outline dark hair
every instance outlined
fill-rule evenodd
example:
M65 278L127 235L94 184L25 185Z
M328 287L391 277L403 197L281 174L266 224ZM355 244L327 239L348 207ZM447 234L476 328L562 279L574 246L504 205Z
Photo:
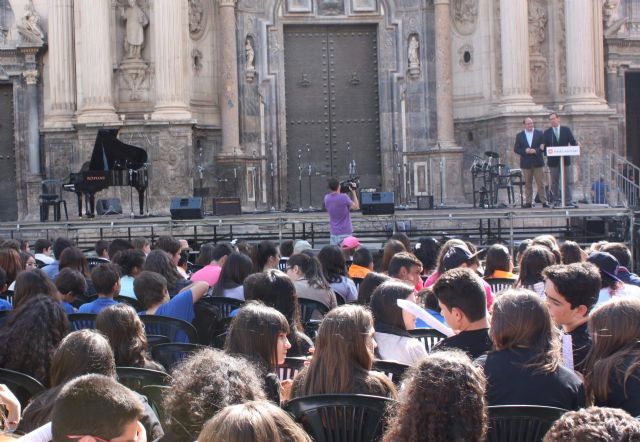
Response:
M134 291L141 304L147 309L161 302L165 299L165 290L167 290L167 280L161 274L150 271L143 271L134 278Z
M57 260L59 260L62 253L66 248L74 246L71 240L65 237L57 237L53 244L53 248L54 258Z
M7 248L2 248L0 251L0 268L4 269L6 273L6 280L8 284L14 281L19 273L21 273L24 269L20 256L19 252L13 249Z
M570 304L573 310L581 305L587 306L587 313L594 307L598 300L601 282L600 273L597 267L589 262L564 265L555 265L547 267L542 273L543 278L552 282L559 294Z
M35 241L34 245L34 249L35 253L41 253L46 249L51 248L52 244L49 240L44 238L40 238Z
M57 293L57 289L49 277L40 269L33 269L32 271L22 272L17 277L14 291L13 304L14 309L16 309L29 299L37 295L46 295L55 300Z
M475 366L466 354L459 351L441 351L429 355L409 369L403 380L403 393L400 400L392 409L392 414L383 440L387 442L434 441L483 441L487 430L488 416L485 394L486 381L482 370Z
M519 266L519 276L516 286L531 286L543 280L542 275L542 271L548 266L556 264L555 255L546 247L539 245L532 245L521 255Z
M416 257L422 262L423 268L423 273L426 274L435 269L437 262L437 258L440 245L436 239L431 237L420 237L415 245L413 252Z
M283 240L280 244L279 248L281 256L284 257L288 257L292 255L293 254L294 246L294 241L291 239L286 239L288 240Z
M534 355L525 365L532 368L536 374L543 374L555 372L560 364L561 358L561 349L560 332L553 322L546 306L538 294L526 289L506 289L493 303L491 327L490 332L495 350L510 350L520 348L526 348L532 351Z
M49 296L43 295L36 295L25 300L11 313L4 327L0 328L0 367L27 373L47 385L53 353L62 339L68 333L69 325L67 317L60 303Z
M330 288L330 287L323 274L321 264L317 258L307 253L298 253L291 256L286 265L291 268L298 266L307 280L309 286L326 290Z
M280 333L289 334L289 325L284 315L275 309L256 302L247 302L238 312L231 322L225 345L225 351L231 354L240 355L255 361L265 370L271 372L275 371L277 364L277 346Z
M30 258L33 258L35 263L35 256L31 253L27 251L20 251L19 254L21 261L22 267L25 271L27 267L27 263Z
M445 272L446 270L444 266L444 258L447 253L451 247L458 245L467 246L465 242L459 239L450 239L440 248L439 253L437 259L437 266L436 271L441 274Z
M438 280L432 288L439 302L443 304L450 310L457 308L463 313L470 322L478 321L486 317L486 294L482 280L475 272L468 268L456 268L445 272Z
M365 247L360 247L354 252L353 259L353 264L364 267L369 267L373 261L373 257L371 251Z
M328 187L331 191L335 191L339 189L340 185L340 183L336 178L332 177L328 179Z
M508 249L503 244L495 244L490 246L486 253L484 276L489 277L497 270L508 272L511 270L511 256Z
M371 311L374 318L374 328L378 328L378 326L384 324L402 330L406 330L402 310L397 304L397 299L406 299L414 292L414 288L406 284L399 281L392 280L382 283L373 293L370 302Z
M424 288L419 291L417 295L418 298L423 300L425 308L435 311L439 313L442 312L438 302L438 299L433 290L431 286L430 288Z
M572 440L584 442L630 442L640 440L640 422L624 410L617 408L595 407L590 407L574 411L568 411L555 421L544 437L544 442L562 442Z
M619 265L628 269L631 263L631 254L629 248L625 244L621 243L606 243L601 249L602 252L607 252L614 256L618 261Z
M102 257L104 251L105 252L106 251L108 255L109 241L102 239L100 239L95 243L94 250L96 254L98 257Z
M226 243L215 244L211 243L206 243L201 246L199 252L198 258L196 262L199 265L205 266L210 264L213 261L217 261L224 257L229 255L234 252L233 248L230 244Z
M345 256L339 246L331 245L327 245L320 250L317 257L321 264L325 278L330 283L340 282L342 277L347 275Z
M114 264L118 265L122 275L130 276L134 276L132 273L135 268L141 270L145 262L146 256L142 250L136 249L129 249L117 252L112 260Z
M87 283L86 279L79 271L69 268L65 268L60 271L55 280L55 286L62 295L66 295L70 293L73 296L82 296L86 294L87 288Z
M358 287L358 298L357 303L361 305L369 305L371 297L376 288L386 281L392 280L388 275L382 273L370 272L365 277Z
M561 259L562 264L567 264L578 263L583 261L582 254L582 250L576 242L572 241L564 241L560 247L560 251Z
M397 232L393 234L392 234L390 238L399 241L404 245L405 249L407 252L411 251L411 243L410 239L405 233L401 232Z
M278 250L276 246L273 242L266 240L262 241L253 249L254 253L253 259L254 263L254 271L259 272L263 271L266 264L269 258L278 256Z
M177 283L183 279L181 275L178 272L168 253L162 250L152 250L147 256L142 270L145 270L155 272L163 276L166 280L167 289L171 292L177 288Z
M531 239L524 239L526 240L522 240L518 246L516 253L516 257L515 264L519 265L522 255L532 244L533 240Z
M76 247L67 247L61 254L59 260L59 269L61 270L65 268L71 268L80 272L85 276L90 276L88 263L86 257L80 249Z
M218 296L223 296L224 290L242 286L246 277L252 273L253 264L250 258L246 255L236 252L232 252L227 258L222 267L219 278L212 291Z
M157 249L162 250L170 254L170 255L174 255L180 251L182 247L179 240L171 236L160 236L154 247Z
M141 401L132 391L120 384L113 378L96 374L89 374L77 378L68 383L61 391L52 410L51 428L54 442L68 442L68 435L92 435L106 440L110 440L122 434L126 425L140 418L143 412L143 407Z
M131 246L135 249L141 250L147 246L150 246L150 242L147 238L143 237L136 237L131 240Z
M402 242L394 239L389 239L385 244L383 250L383 255L381 263L380 272L387 272L390 262L394 255L400 252L406 252L407 250Z
M6 272L3 270L5 269L0 268L0 291L6 284Z
M114 264L108 263L102 263L93 268L91 275L91 279L95 287L98 294L108 295L112 294L114 287L118 282L120 277L118 269Z
M165 429L176 435L183 434L185 428L190 434L190 440L194 440L206 421L224 407L253 400L264 400L265 396L262 387L262 379L254 366L246 360L226 354L221 351L207 348L200 351L176 365L173 371L175 375L172 380L171 387L164 399L164 405L167 412L172 418L162 424Z
M422 268L422 264L420 260L411 253L407 252L401 252L394 255L391 259L389 263L388 272L389 276L393 277L397 277L399 274L401 269L404 268L408 271L410 271L412 267L418 267Z
M126 366L146 368L160 368L160 365L150 366L150 358L147 353L148 347L144 327L139 317L133 308L125 304L120 303L103 309L96 317L96 329L102 333L108 340L111 346L115 360L117 366Z

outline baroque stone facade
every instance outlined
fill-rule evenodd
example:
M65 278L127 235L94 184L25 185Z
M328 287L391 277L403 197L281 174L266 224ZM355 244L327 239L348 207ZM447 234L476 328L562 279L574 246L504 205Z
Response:
M288 165L295 161L288 146L288 121L285 70L285 29L290 26L334 26L361 24L373 25L377 31L371 50L375 52L378 99L380 190L395 190L397 204L414 204L417 196L430 195L449 204L470 201L470 184L465 173L474 156L496 150L509 165L518 163L510 148L525 116L533 116L539 128L546 127L548 112L558 111L585 147L583 156L602 166L610 150L626 155L625 74L640 70L640 12L637 2L625 0L549 0L191 0L180 2L172 0L0 0L0 82L14 87L17 219L36 219L40 179L65 179L89 159L98 128L121 127L120 140L147 150L149 156L151 213L167 214L171 197L197 194L240 197L246 210L285 209L288 201ZM97 197L118 196L127 207L130 188L112 188ZM362 73L347 64L338 65L357 87ZM73 195L68 195L70 206L75 206Z

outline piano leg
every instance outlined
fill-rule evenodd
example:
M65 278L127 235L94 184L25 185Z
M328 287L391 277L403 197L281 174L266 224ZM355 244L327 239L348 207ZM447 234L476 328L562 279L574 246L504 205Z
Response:
M82 218L82 193L80 192L75 192L77 197L77 202L79 217Z
M144 201L145 191L144 189L142 190L138 190L139 202L140 215L143 216L144 214L143 210L144 206Z
M86 213L87 217L92 218L96 217L95 216L95 193L88 193L84 196L86 196L85 203L86 201Z

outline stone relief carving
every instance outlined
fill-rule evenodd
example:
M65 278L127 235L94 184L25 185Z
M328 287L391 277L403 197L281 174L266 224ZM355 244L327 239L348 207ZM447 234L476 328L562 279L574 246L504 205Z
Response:
M626 19L620 16L619 10L620 0L604 0L603 7L603 19L605 28L604 33L607 37L626 32Z
M149 88L146 82L148 74L148 67L145 63L141 63L137 65L130 64L121 66L121 72L124 80L129 89L128 100L136 102L142 101L142 92Z
M207 15L206 7L202 0L189 0L189 30L192 39L197 40L203 36L206 29L207 19Z
M420 75L420 60L419 53L420 45L417 34L411 34L409 38L408 45L408 70L410 77L414 78L418 78Z
M567 91L566 59L566 34L564 26L565 20L565 13L564 2L559 2L557 14L557 20L560 25L558 28L558 34L557 38L558 42L557 46L558 50L557 54L558 84L558 90L561 95L566 95Z
M478 14L478 0L453 0L451 3L451 10L452 20L456 29L460 34L469 35L475 31Z
M548 13L545 6L540 0L533 0L529 2L528 13L529 43L530 52L531 80L531 85L532 93L536 94L545 93L548 87L548 63L547 58L543 55L544 50L543 45L546 39L548 19Z
M29 44L42 45L44 41L44 34L39 24L40 16L35 9L32 0L30 0L25 6L25 11L22 17L21 23L17 25L17 28L20 38L22 44Z
M473 64L474 56L473 58L474 52L474 47L470 44L465 44L458 49L459 59L459 64L462 68L466 69L470 69Z
M202 61L203 56L202 52L198 49L194 48L191 53L192 63L192 67L195 74L198 75L200 72L203 66Z
M148 26L149 22L148 16L138 4L136 0L128 0L127 7L121 7L120 14L121 18L126 22L124 43L125 59L139 60L142 59L141 52L144 45L144 29Z
M317 0L318 9L318 15L340 15L344 14L344 0Z
M256 75L255 62L255 54L253 38L251 36L247 36L245 40L245 75L246 79L250 82L254 79Z

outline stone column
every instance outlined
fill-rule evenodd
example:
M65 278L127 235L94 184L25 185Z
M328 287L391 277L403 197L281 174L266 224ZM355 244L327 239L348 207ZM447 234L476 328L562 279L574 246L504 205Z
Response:
M26 84L26 99L28 112L27 125L28 164L30 173L35 175L40 173L39 124L38 99L38 88L37 83L39 74L36 69L31 69L23 72Z
M527 0L500 0L501 49L502 65L502 103L506 111L527 111L535 109L530 91L530 66L528 24L528 9Z
M238 81L237 74L238 68L236 35L235 0L219 0L219 21L221 36L221 91L220 102L222 126L222 155L232 155L234 151L240 144L238 98Z
M597 95L598 89L595 66L596 62L597 43L595 39L597 34L594 28L594 0L565 0L566 57L567 83L567 90L565 111L578 111L601 110L608 108Z
M110 23L111 19L111 0L75 1L77 13L77 58L78 99L79 107L78 122L83 124L90 123L98 123L113 124L119 121L114 109L112 85L113 73L111 55L112 55Z
M48 40L49 46L49 87L51 107L51 112L46 116L45 127L72 127L76 105L76 83L74 62L75 58L73 25L74 21L73 0L50 0L48 25L49 24Z
M150 25L153 37L153 49L155 69L155 90L156 100L152 120L180 120L191 119L191 114L189 110L187 90L187 50L188 16L187 2L172 0L156 0L152 5Z
M455 143L454 131L452 69L451 33L450 0L434 0L435 14L436 86L437 120L437 142L440 147L453 147Z

